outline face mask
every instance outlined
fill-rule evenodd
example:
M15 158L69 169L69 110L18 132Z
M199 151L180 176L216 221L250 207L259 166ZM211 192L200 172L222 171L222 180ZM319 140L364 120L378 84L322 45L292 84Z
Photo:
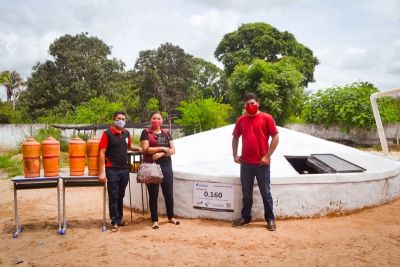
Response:
M151 124L153 128L160 128L161 126L161 121L151 121Z
M246 104L246 111L248 114L253 115L257 113L258 109L258 105L255 104L253 105Z
M117 127L122 129L122 127L123 129L125 125L125 121L121 120L115 120L114 123L115 127L116 125Z

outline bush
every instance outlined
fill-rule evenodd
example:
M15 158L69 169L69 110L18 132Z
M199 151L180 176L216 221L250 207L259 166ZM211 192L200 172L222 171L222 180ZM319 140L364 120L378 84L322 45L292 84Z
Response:
M336 124L341 125L346 132L351 128L357 128L372 129L376 127L371 105L370 100L371 95L379 90L371 84L366 82L359 82L341 87L338 86L319 91L309 97L302 111L302 116L307 123L322 124L328 126ZM379 100L380 112L384 123L392 123L400 121L400 106L399 101L392 98L385 97Z
M17 156L18 151L13 151L11 152L10 152L5 155L0 156L0 170L4 171L10 179L11 178L23 174L23 165L22 158Z
M208 98L206 99L199 99L191 101L181 101L180 106L176 109L181 112L180 118L174 121L179 125L183 126L185 134L189 134L204 131L215 128L223 126L228 124L228 120L231 109L230 105L218 103L220 101L213 98Z

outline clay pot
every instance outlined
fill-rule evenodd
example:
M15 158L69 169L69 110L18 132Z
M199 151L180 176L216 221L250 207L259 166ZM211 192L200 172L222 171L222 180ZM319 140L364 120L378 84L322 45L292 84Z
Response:
M139 169L140 165L140 162L133 162L132 164L131 162L130 168L130 172L135 173L137 173Z
M42 154L43 162L44 176L47 177L55 177L59 176L59 167L60 147L60 143L54 137L50 136L49 137L45 139L42 143Z
M93 136L88 140L87 145L87 149L88 169L88 175L91 176L95 176L99 175L99 166L98 162L99 152L99 147L100 139L95 136Z
M69 145L69 157L70 175L73 176L83 176L84 174L85 164L86 146L86 142L77 136L70 140Z
M39 177L40 175L40 143L35 140L34 138L30 137L26 140L26 141L22 143L23 163L24 169L24 173L26 178L30 178Z

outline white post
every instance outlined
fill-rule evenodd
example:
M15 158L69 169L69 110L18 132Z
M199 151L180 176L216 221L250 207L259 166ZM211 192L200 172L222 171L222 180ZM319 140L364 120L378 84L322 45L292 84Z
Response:
M375 93L370 96L371 105L372 105L373 112L377 127L378 134L379 136L382 149L385 156L389 156L389 152L387 143L382 122L380 115L379 110L377 103L377 98L379 98L385 96L392 96L396 94L396 93L400 93L400 89L394 89L389 91L379 92Z

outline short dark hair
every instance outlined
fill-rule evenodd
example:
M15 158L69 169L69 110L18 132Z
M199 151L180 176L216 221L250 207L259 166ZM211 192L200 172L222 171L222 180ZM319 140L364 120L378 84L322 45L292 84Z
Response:
M254 93L250 92L246 92L248 93L245 93L243 100L244 102L248 102L247 101L252 99L258 102L258 98L257 97Z
M114 111L113 118L114 120L118 114L119 115L120 114L125 116L126 118L127 116L127 115L125 111L116 111L115 113Z
M152 111L150 115L150 119L153 115L157 114L161 115L162 118L162 115L160 111Z

